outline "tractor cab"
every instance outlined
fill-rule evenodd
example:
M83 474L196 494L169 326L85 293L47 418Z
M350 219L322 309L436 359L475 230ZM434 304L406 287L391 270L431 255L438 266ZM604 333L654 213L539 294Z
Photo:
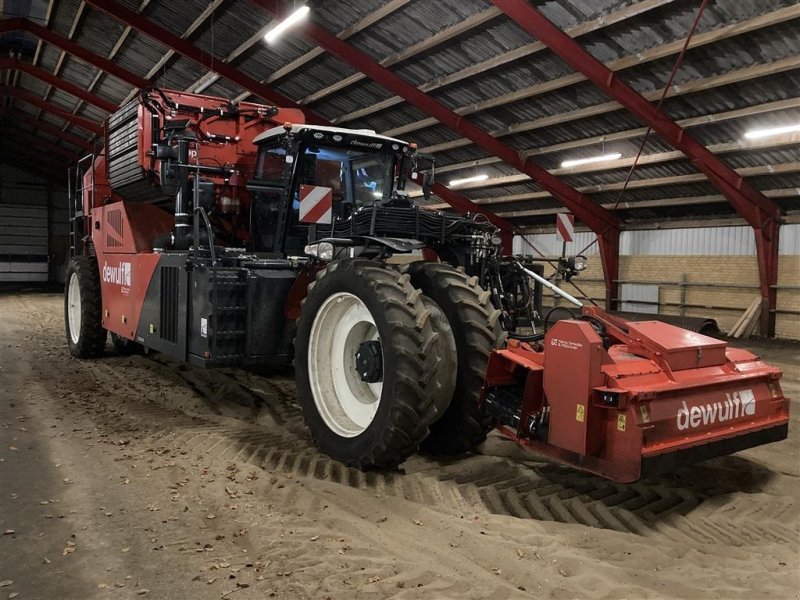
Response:
M325 229L349 218L358 208L399 199L403 200L406 179L412 174L416 174L417 156L412 145L400 140L379 135L371 130L351 130L333 127L288 124L265 131L253 141L259 148L254 177L247 185L253 196L250 214L251 250L287 255L301 255L309 237L309 227Z

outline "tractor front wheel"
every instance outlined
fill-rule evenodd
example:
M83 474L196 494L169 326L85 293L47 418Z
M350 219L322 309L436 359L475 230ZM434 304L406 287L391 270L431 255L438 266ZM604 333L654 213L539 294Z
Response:
M318 447L328 455L348 465L364 469L394 467L416 451L428 432L427 424L435 419L437 408L429 382L435 381L438 363L429 359L438 353L439 338L421 294L410 285L408 276L374 262L362 260L346 260L330 263L310 286L297 326L295 369L299 399L307 425Z
M80 359L100 356L105 348L107 333L102 324L101 292L98 266L96 258L88 256L76 256L71 261L67 271L65 293L65 313L66 335L70 353Z

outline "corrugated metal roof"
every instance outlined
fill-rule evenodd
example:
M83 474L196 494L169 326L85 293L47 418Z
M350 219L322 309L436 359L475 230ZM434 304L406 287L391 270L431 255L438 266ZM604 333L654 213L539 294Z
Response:
M631 158L639 148L642 124L626 111L615 107L599 89L579 77L549 50L538 48L533 40L486 0L464 0L455 4L432 0L409 0L349 37L348 42L375 60L391 59L391 70L451 108L464 110L467 118L520 152L534 151L534 162L558 173L572 186L619 185L627 175L627 167L567 174L557 170L564 159L615 151ZM793 0L714 0L703 15L697 35L723 31L722 39L689 50L675 80L681 88L665 102L664 109L674 119L692 119L690 133L707 145L735 144L746 130L799 119L800 107L786 107L701 125L699 118L799 96L800 70L786 62L800 55L800 29L797 14L767 26L752 25L750 20L797 5ZM615 14L638 7L635 0L551 0L536 6L562 29L585 26L579 42L601 61L614 62L633 56L646 57L667 44L680 44L696 14L697 4L683 0L652 2L649 8L620 20ZM222 60L270 22L271 16L248 2L223 2L200 23L196 22L210 4L201 0L189 0L179 3L151 0L142 16ZM646 187L635 186L626 192L620 214L623 220L687 216L688 206L653 207L647 201L718 194L715 188L702 180L673 184L671 177L697 174L692 162L667 154L671 159L639 166L632 181L650 180ZM49 27L64 37L74 30L75 42L105 57L117 44L125 25L79 0L56 1ZM511 166L496 162L477 167L462 163L489 158L489 153L449 129L434 123L399 136L425 147L451 143L437 154L438 165L463 165L442 175L443 182L478 169L494 178L517 173ZM324 53L269 85L300 102L356 73L354 67ZM314 47L299 36L289 35L270 47L259 40L235 58L233 65L256 80L263 80ZM392 98L392 93L365 78L312 101L311 109L333 120ZM310 0L314 22L331 32L339 33L386 6L382 0ZM497 211L522 211L559 205L555 198L513 199L542 190L532 180L493 186L490 178L487 187L462 191L469 198L512 199L489 205ZM82 62L67 55L58 74L86 90L96 80L91 93L119 103L132 91L129 85ZM143 78L169 49L134 30L112 58L120 66ZM389 107L347 122L350 126L374 128L381 133L427 119L427 115L403 101L391 100ZM799 161L797 144L727 152L721 158L735 168L751 168ZM666 81L676 55L672 53L620 71L618 76L640 91L655 91ZM17 85L65 109L100 123L105 112L49 86L32 77L21 74ZM209 68L175 54L152 75L154 84L181 89L192 86ZM0 49L9 48L32 61L37 38L13 32L0 37ZM800 187L797 172L749 178L756 188ZM43 42L38 58L40 67L53 73L62 50ZM245 90L221 77L205 92L234 98ZM730 205L709 202L690 209L697 216L731 214ZM396 63L393 57L443 32L448 38ZM652 135L645 149L645 155L674 152L664 141ZM474 111L474 107L516 91L528 97ZM492 59L503 63L462 79L458 74ZM615 202L618 190L590 194L595 202ZM793 197L776 200L787 210L796 210L800 201ZM15 106L36 116L41 111L15 99ZM39 117L60 127L66 124L61 118L46 114ZM124 0L123 5L138 12L142 0ZM718 77L734 73L734 81L718 86ZM520 224L540 222L537 216L516 219ZM67 126L74 134L89 137L82 129ZM747 24L734 32L725 28L735 24ZM702 81L702 87L691 93L683 93ZM604 144L597 136L617 136ZM515 50L514 59L498 58ZM771 74L770 65L785 65ZM569 144L569 148L549 148L557 144Z

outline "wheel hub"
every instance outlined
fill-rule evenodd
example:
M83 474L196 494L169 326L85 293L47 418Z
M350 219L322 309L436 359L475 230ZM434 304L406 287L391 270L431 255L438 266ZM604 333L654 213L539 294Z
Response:
M376 340L370 340L361 343L355 355L356 365L356 369L362 381L369 383L375 383L381 380L383 375L383 362L381 346L380 342Z

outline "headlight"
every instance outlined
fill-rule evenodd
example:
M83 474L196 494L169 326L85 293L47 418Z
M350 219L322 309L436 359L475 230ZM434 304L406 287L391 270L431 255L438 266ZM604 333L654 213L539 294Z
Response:
M578 271L582 271L586 269L587 265L587 260L585 256L577 255L569 258L569 265L573 270Z
M330 261L333 259L335 247L331 242L320 242L318 243L306 245L304 249L305 254L316 257L324 261Z

